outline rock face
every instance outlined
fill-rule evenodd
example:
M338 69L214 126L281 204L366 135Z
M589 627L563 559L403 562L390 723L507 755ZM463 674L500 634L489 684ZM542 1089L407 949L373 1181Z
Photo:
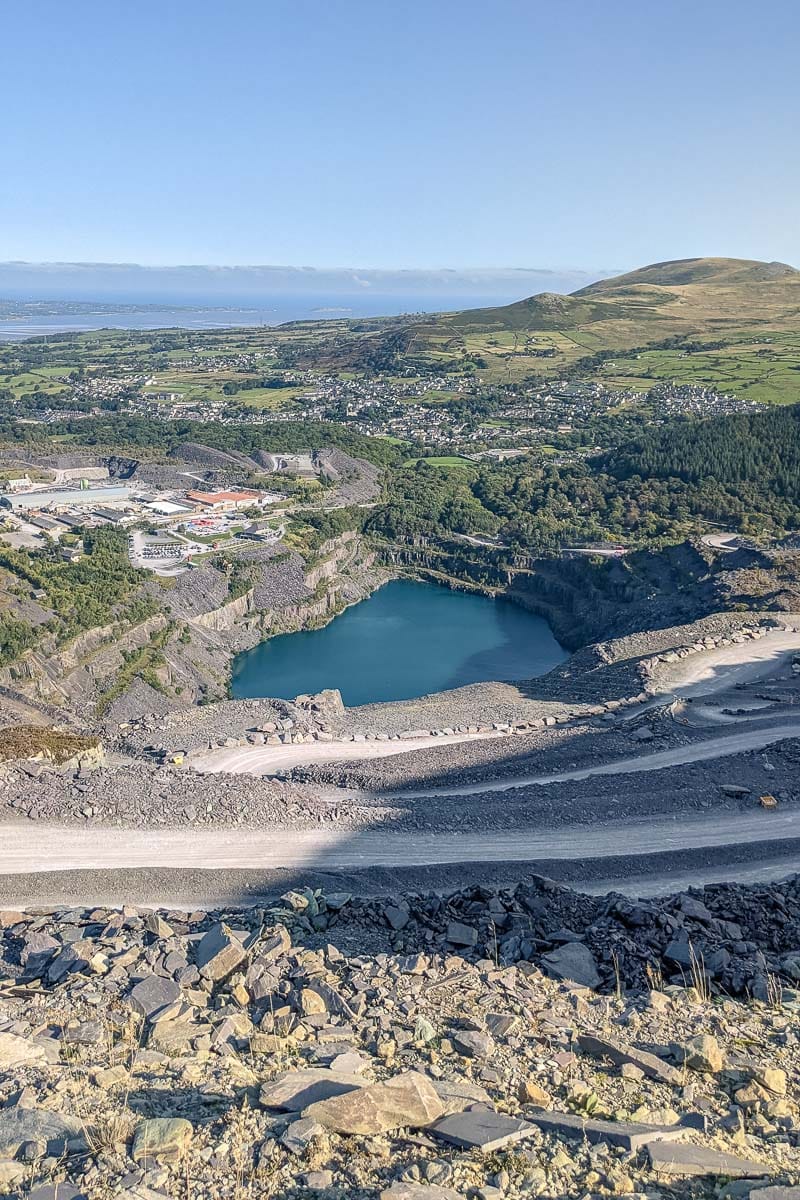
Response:
M317 1102L307 1107L305 1114L335 1133L372 1135L403 1128L424 1128L443 1115L444 1107L431 1082L424 1076L416 1072L408 1072L394 1078Z

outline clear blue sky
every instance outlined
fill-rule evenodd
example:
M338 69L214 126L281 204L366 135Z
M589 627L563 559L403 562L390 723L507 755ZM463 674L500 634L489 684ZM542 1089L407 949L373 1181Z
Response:
M797 66L800 6L791 0L408 0L32 0L3 7L0 90L0 259L386 267L478 266L629 267L664 258L717 254L800 262L800 86Z

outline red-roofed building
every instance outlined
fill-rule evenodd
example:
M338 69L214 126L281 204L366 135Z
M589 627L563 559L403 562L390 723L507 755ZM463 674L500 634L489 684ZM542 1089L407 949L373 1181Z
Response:
M266 494L256 491L247 490L239 491L225 491L211 492L191 491L187 492L187 499L203 508L214 511L228 511L260 506L267 502Z

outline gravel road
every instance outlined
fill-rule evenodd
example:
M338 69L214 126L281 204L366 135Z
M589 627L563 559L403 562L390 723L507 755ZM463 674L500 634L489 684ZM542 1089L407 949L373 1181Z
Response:
M658 819L612 822L597 827L567 827L539 832L529 829L467 833L414 833L381 827L365 830L276 831L219 829L127 830L96 828L90 834L75 828L37 826L34 841L28 824L5 826L0 874L123 867L240 868L407 866L464 861L525 861L543 858L596 859L625 853L650 854L687 848L724 846L732 841L777 841L800 837L800 807L778 812L756 810L731 817L730 813L684 817L679 821Z
M626 774L650 771L723 757L745 751L764 748L783 739L800 736L800 719L776 725L710 738L706 740L653 753L549 775L525 776L520 775L459 785L446 785L442 790L447 796L480 794L496 791L504 791L536 785L544 785L586 779L592 776ZM408 790L381 794L382 799L401 798L410 799L431 794L431 788L415 791Z

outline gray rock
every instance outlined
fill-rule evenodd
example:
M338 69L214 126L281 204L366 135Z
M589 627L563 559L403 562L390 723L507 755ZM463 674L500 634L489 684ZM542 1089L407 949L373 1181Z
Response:
M502 1114L488 1108L473 1108L460 1113L452 1114L441 1119L431 1126L429 1131L437 1137L450 1144L467 1149L475 1148L488 1153L520 1140L532 1133L534 1128L530 1122Z
M286 1073L263 1084L259 1096L259 1102L263 1107L291 1112L300 1112L317 1102L347 1093L366 1086L367 1081L358 1075L338 1072L324 1068L309 1068Z
M548 973L556 978L568 980L589 988L596 988L601 982L595 960L587 946L579 942L570 942L542 956L542 964Z
M0 1033L0 1067L7 1068L15 1068L43 1061L45 1056L43 1048L31 1040L9 1033Z
M430 1080L444 1107L444 1116L462 1112L467 1108L476 1104L483 1104L490 1105L491 1101L489 1095L483 1087L466 1078L454 1079L438 1079Z
M79 1153L87 1149L82 1123L77 1119L37 1107L12 1107L0 1110L0 1157L14 1158L23 1145L28 1142L43 1143L48 1156L59 1157L64 1154Z
M476 929L460 922L452 921L447 925L446 940L452 945L470 948L476 946L478 941L478 933Z
M607 1143L633 1152L645 1144L656 1144L656 1140L670 1140L685 1136L686 1130L678 1126L658 1126L634 1123L626 1123L586 1118L573 1114L554 1112L536 1112L530 1114L529 1120L546 1132L584 1140L590 1143Z
M51 961L47 971L47 978L50 983L58 982L70 974L82 972L86 968L95 952L94 944L88 940L79 940L64 949L56 958Z
M48 934L42 931L29 933L25 938L23 948L20 955L20 961L26 968L26 974L34 977L41 974L46 966L57 952L62 949L61 943Z
M631 1064L637 1067L647 1077L661 1082L677 1086L682 1083L682 1074L677 1069L663 1062L653 1054L636 1049L616 1040L604 1039L586 1034L578 1036L578 1045L582 1051L595 1057L608 1058L616 1065Z
M769 1185L765 1187L758 1187L750 1189L748 1195L748 1200L800 1200L800 1186L791 1186Z
M661 1141L648 1142L646 1146L652 1168L657 1175L694 1176L719 1175L734 1178L756 1178L768 1175L771 1169L766 1165L728 1153L690 1144L677 1145L667 1144Z
M379 1200L463 1200L463 1195L453 1189L432 1184L412 1182L399 1182L380 1192Z
M408 908L404 906L387 905L384 910L384 915L391 928L397 931L402 930L408 924L410 917Z
M140 1121L135 1131L131 1152L134 1161L148 1163L152 1162L169 1163L178 1161L187 1151L193 1135L193 1126L188 1120L181 1118L152 1118Z
M319 1121L327 1128L338 1133L371 1135L403 1128L419 1128L427 1126L443 1115L443 1105L430 1080L418 1072L407 1072L382 1082L369 1085L313 1104L305 1110L305 1115Z
M197 946L196 962L202 976L214 982L220 982L233 973L247 957L247 952L241 942L225 923L219 923L207 932Z
M455 1048L463 1057L474 1058L486 1058L494 1052L495 1044L493 1040L488 1034L477 1031L458 1031L452 1035L452 1041Z
M57 1183L48 1183L39 1185L28 1193L27 1200L85 1200L85 1193L65 1180Z
M334 1176L332 1171L328 1170L318 1170L308 1172L300 1178L303 1186L313 1191L319 1191L324 1192L333 1185Z
M281 1144L292 1153L296 1155L304 1154L312 1141L327 1137L325 1127L319 1122L310 1117L304 1117L291 1123L282 1135L280 1139Z
M182 1006L182 996L180 986L172 979L159 976L149 976L137 983L128 996L128 1002L131 1008L147 1021L168 1020L177 1015Z

